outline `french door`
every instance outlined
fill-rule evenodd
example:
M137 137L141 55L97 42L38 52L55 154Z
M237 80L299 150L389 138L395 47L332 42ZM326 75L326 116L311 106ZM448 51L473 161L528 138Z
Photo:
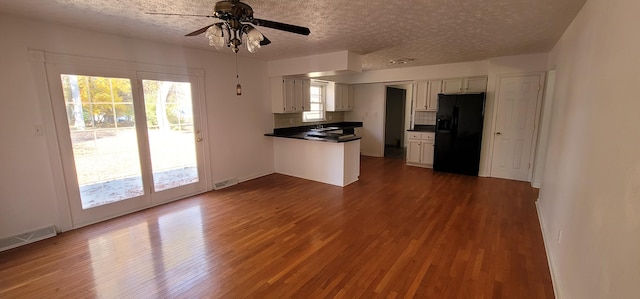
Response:
M103 220L190 195L205 192L207 188L204 159L204 145L201 121L202 114L199 81L195 76L108 70L64 65L47 65L47 73L57 135L73 226L77 227Z

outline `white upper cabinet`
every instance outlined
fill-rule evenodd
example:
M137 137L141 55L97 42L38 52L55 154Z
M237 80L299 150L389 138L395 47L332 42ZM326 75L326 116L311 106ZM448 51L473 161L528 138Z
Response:
M474 78L465 78L463 84L464 92L467 93L473 93L486 92L487 86L487 78L485 77L478 77Z
M296 112L305 111L310 111L310 80L294 80L294 100L296 109L301 110Z
M443 80L432 80L430 81L422 81L417 83L417 95L414 107L415 111L437 111L437 106L438 94L442 92Z
M427 111L437 111L438 99L438 94L442 93L443 80L432 80L428 82L428 86L427 103Z
M428 94L428 90L429 82L427 81L422 81L417 83L417 91L416 100L414 103L414 110L417 111L427 111Z
M346 111L350 111L353 109L354 103L354 87L351 85L343 85L342 94L342 106L345 112Z
M473 93L486 92L487 78L485 77L471 77L469 78L464 78L450 79L442 80L442 93L446 94L465 93Z
M285 79L281 77L275 77L271 79L271 87L272 109L272 113L300 113L304 111L309 111L310 107L310 79Z
M463 92L463 81L462 77L457 79L448 79L442 80L442 93L446 94L459 93Z
M353 90L353 86L345 84L335 83L331 83L327 85L326 106L326 111L348 111L352 110L354 105Z

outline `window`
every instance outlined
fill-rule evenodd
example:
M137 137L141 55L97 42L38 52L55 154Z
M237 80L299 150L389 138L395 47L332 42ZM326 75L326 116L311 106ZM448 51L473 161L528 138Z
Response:
M326 85L312 82L310 86L310 111L306 112L303 112L303 122L325 121L325 101Z
M58 165L52 165L55 183L60 186L55 197L68 201L67 209L61 209L59 215L66 230L145 208L208 190L210 182L203 177L210 161L203 159L207 133L199 120L206 119L206 109L202 109L205 79L203 70L120 61L28 50L29 58L39 80L39 91L47 94L47 106L51 109L44 118L47 125L55 129L55 140L49 144L49 150L59 155Z

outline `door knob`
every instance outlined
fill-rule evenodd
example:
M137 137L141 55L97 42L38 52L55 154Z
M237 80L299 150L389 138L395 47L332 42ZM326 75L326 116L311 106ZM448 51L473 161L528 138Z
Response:
M200 137L199 137L195 140L198 142L200 142L204 139Z
M496 132L496 135L501 135L501 132Z

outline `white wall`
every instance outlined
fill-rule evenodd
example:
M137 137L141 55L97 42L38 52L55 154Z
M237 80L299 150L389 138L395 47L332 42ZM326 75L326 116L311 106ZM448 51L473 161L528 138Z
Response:
M345 121L354 121L363 122L363 136L361 140L361 154L369 156L380 157L384 157L384 124L385 102L385 94L386 88L385 84L359 84L354 86L354 107L353 111L345 112Z
M243 87L243 97L235 96L235 64L231 56L209 51L195 50L127 38L56 25L43 23L1 15L0 20L0 35L3 39L0 48L0 101L2 105L0 112L0 162L0 238L42 227L51 224L59 225L66 220L57 217L64 214L65 206L59 206L52 174L54 161L50 160L46 136L34 136L34 125L45 124L47 110L41 110L41 100L36 90L39 83L30 67L27 50L31 49L54 53L68 54L116 60L202 69L205 73L205 87L208 128L209 154L212 161L213 182L232 177L245 179L273 172L273 151L272 140L262 134L272 131L273 125L268 88L266 63L243 57L239 58L240 79ZM45 134L51 134L55 128L45 127Z
M551 70L547 72L543 102L540 115L540 119L538 133L537 148L535 154L535 163L533 171L533 177L531 181L532 186L536 188L540 188L543 177L548 147L549 132L551 123L551 117L553 109L553 98L555 91L555 70Z
M540 192L539 207L547 249L560 298L638 298L640 294L640 189L640 128L638 85L640 74L640 38L636 30L640 27L640 2L635 0L589 0L550 54L550 67L556 68L556 82L547 161Z

